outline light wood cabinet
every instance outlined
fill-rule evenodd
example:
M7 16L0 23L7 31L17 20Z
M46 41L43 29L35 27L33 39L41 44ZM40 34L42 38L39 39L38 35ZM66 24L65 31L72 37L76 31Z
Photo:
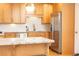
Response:
M43 16L42 23L49 24L51 21L51 16L53 12L53 5L49 4L44 4L43 7Z
M4 45L6 46L0 46L0 56L12 56L12 46L8 46Z
M3 4L0 4L0 23L3 23Z
M8 24L12 22L11 17L12 16L11 11L12 13L11 8L11 4L4 4L3 9L3 23L8 23Z
M42 37L49 38L49 32L28 32L27 35L29 37Z
M53 4L53 13L55 14L59 12L62 12L62 5L64 5L60 3L58 4L54 3L56 4Z
M0 46L0 56L31 56L36 55L34 56L40 55L40 56L44 55L48 55L49 48L48 50L49 46L47 43L42 43L40 44L25 44L21 45L23 44L19 45L4 45Z
M0 4L0 24L12 24L10 23L22 24L26 22L25 19L25 4L21 3L15 4L17 3L13 4L15 3L12 4L6 3L2 4Z
M43 14L43 4L35 4L35 14L39 16L42 16Z
M12 4L12 22L15 23L20 24L20 4Z
M7 23L11 23L11 4L0 4L0 23L5 23L3 24Z
M26 14L25 8L25 4L23 3L12 3L14 4L5 3L7 4L3 3L5 4L0 4L0 23L5 23L3 24L8 23L13 23L20 24L24 23L22 24L26 23L25 17L26 18L25 14ZM42 16L42 23L46 23L44 24L50 23L51 15L53 11L53 7L52 4L42 4L38 3L40 4L35 4L35 15L40 16Z
M12 17L13 23L20 24L27 22L25 20L25 4L21 4L19 3L17 4L12 4Z
M16 33L12 32L8 33L10 32L6 32L5 34L4 32L4 37L7 38L16 38Z
M4 35L0 35L0 38L4 38Z
M42 21L41 19L42 23L47 24L49 24L51 20L51 16L53 12L53 5L51 4L42 4L38 3L40 4L35 4L35 14L39 16L41 16Z
M48 50L46 49L48 49L47 44L26 44L28 45L24 44L26 45L16 45L15 48L15 56L27 56L40 55L47 55L48 54Z
M15 51L14 55L15 53L15 56L21 56L26 55L27 51L26 53L26 48L27 46L20 45L16 45L15 48L14 52Z
M26 19L25 12L26 14L25 5L23 2L21 5L20 3L20 18L21 24L22 24L26 23Z

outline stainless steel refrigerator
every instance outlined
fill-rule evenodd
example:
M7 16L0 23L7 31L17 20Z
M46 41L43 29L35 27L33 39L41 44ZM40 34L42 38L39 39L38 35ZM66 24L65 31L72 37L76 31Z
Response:
M52 15L51 22L51 28L52 34L52 38L55 42L51 44L50 49L51 47L52 51L54 51L58 53L62 53L62 13L60 11L59 13L55 14Z

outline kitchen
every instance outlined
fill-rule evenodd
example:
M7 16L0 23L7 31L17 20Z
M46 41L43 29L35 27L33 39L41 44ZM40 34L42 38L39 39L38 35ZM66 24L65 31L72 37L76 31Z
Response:
M50 57L50 54L49 50L54 51L56 52L54 53L60 54L67 55L65 54L69 55L73 55L72 51L73 49L70 51L69 49L70 53L64 53L67 52L68 50L67 51L65 49L68 47L64 44L67 44L67 42L64 43L64 41L65 41L63 36L67 31L63 32L65 33L62 32L66 26L67 25L62 25L67 22L63 21L64 18L65 20L65 16L67 17L68 15L64 12L70 12L71 10L71 12L69 16L71 17L75 15L71 15L72 11L73 12L74 8L74 4L68 4L68 5L60 3L56 4L58 3L42 3L44 4L40 3L0 3L0 56L39 56L37 55L43 56L47 56L49 55ZM71 26L70 25L68 31L70 31L71 27L73 22L72 21ZM64 7L67 10L63 10ZM74 44L72 43L70 46L71 46ZM71 21L72 20L68 21L71 22ZM71 36L73 36L72 34ZM65 51L63 51L64 49ZM68 7L69 6L71 7ZM66 15L63 15L64 14ZM73 18L74 20L74 17ZM73 32L72 33L73 35ZM63 50L62 49L63 47Z

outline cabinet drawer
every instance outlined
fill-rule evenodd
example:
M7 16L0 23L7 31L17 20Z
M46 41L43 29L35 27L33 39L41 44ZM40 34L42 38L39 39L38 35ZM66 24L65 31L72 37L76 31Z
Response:
M8 38L15 38L16 37L16 33L10 32L12 33L7 33L7 31L4 35L6 36L3 37Z
M4 38L4 35L0 35L0 38Z
M29 32L27 33L28 37L44 37L49 38L49 32Z

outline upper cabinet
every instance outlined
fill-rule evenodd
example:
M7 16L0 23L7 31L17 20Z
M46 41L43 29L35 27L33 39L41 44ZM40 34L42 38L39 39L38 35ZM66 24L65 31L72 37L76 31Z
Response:
M62 4L49 4L45 3L41 4L43 3L37 3L39 4L36 3L33 5L22 3L11 3L13 4L9 3L4 3L0 4L0 24L3 23L1 24L6 24L7 22L7 24L11 23L20 24L25 24L26 22L26 15L28 15L28 13L26 9L26 7L30 8L30 9L27 10L31 11L33 8L33 6L35 8L34 10L34 14L33 12L32 15L41 16L41 22L45 24L49 24L51 21L51 16L54 12L55 13L62 11ZM32 13L30 12L29 12L30 14ZM30 7L32 7L31 9ZM28 6L29 6L29 7L28 7Z
M12 22L15 23L20 24L20 4L12 4Z
M5 3L4 4L0 4L0 24L12 24L10 23L21 24L26 23L25 18L25 4L19 3L14 4L13 2L13 4Z
M35 4L35 14L39 16L42 16L43 14L43 4Z
M3 23L3 4L0 4L0 23Z
M11 23L12 22L11 17L12 17L11 10L11 4L4 4L3 9L3 23Z
M0 23L11 23L11 5L9 4L0 4Z
M12 4L12 18L13 22L12 20L13 23L21 24L26 22L25 19L25 4Z
M59 4L55 4L57 3L53 4L53 13L55 14L62 11L62 4L61 3Z
M53 12L53 5L51 4L44 4L40 3L42 4L39 3L37 4L35 4L35 15L41 16L41 20L42 18L41 22L45 24L49 24L51 20L51 16Z
M51 20L51 16L53 12L53 5L51 4L44 4L43 7L43 16L42 23L49 24Z
M21 13L20 16L21 23L26 23L26 19L25 12L26 14L25 5L23 2L21 5L20 3L20 9L21 7L20 12Z

